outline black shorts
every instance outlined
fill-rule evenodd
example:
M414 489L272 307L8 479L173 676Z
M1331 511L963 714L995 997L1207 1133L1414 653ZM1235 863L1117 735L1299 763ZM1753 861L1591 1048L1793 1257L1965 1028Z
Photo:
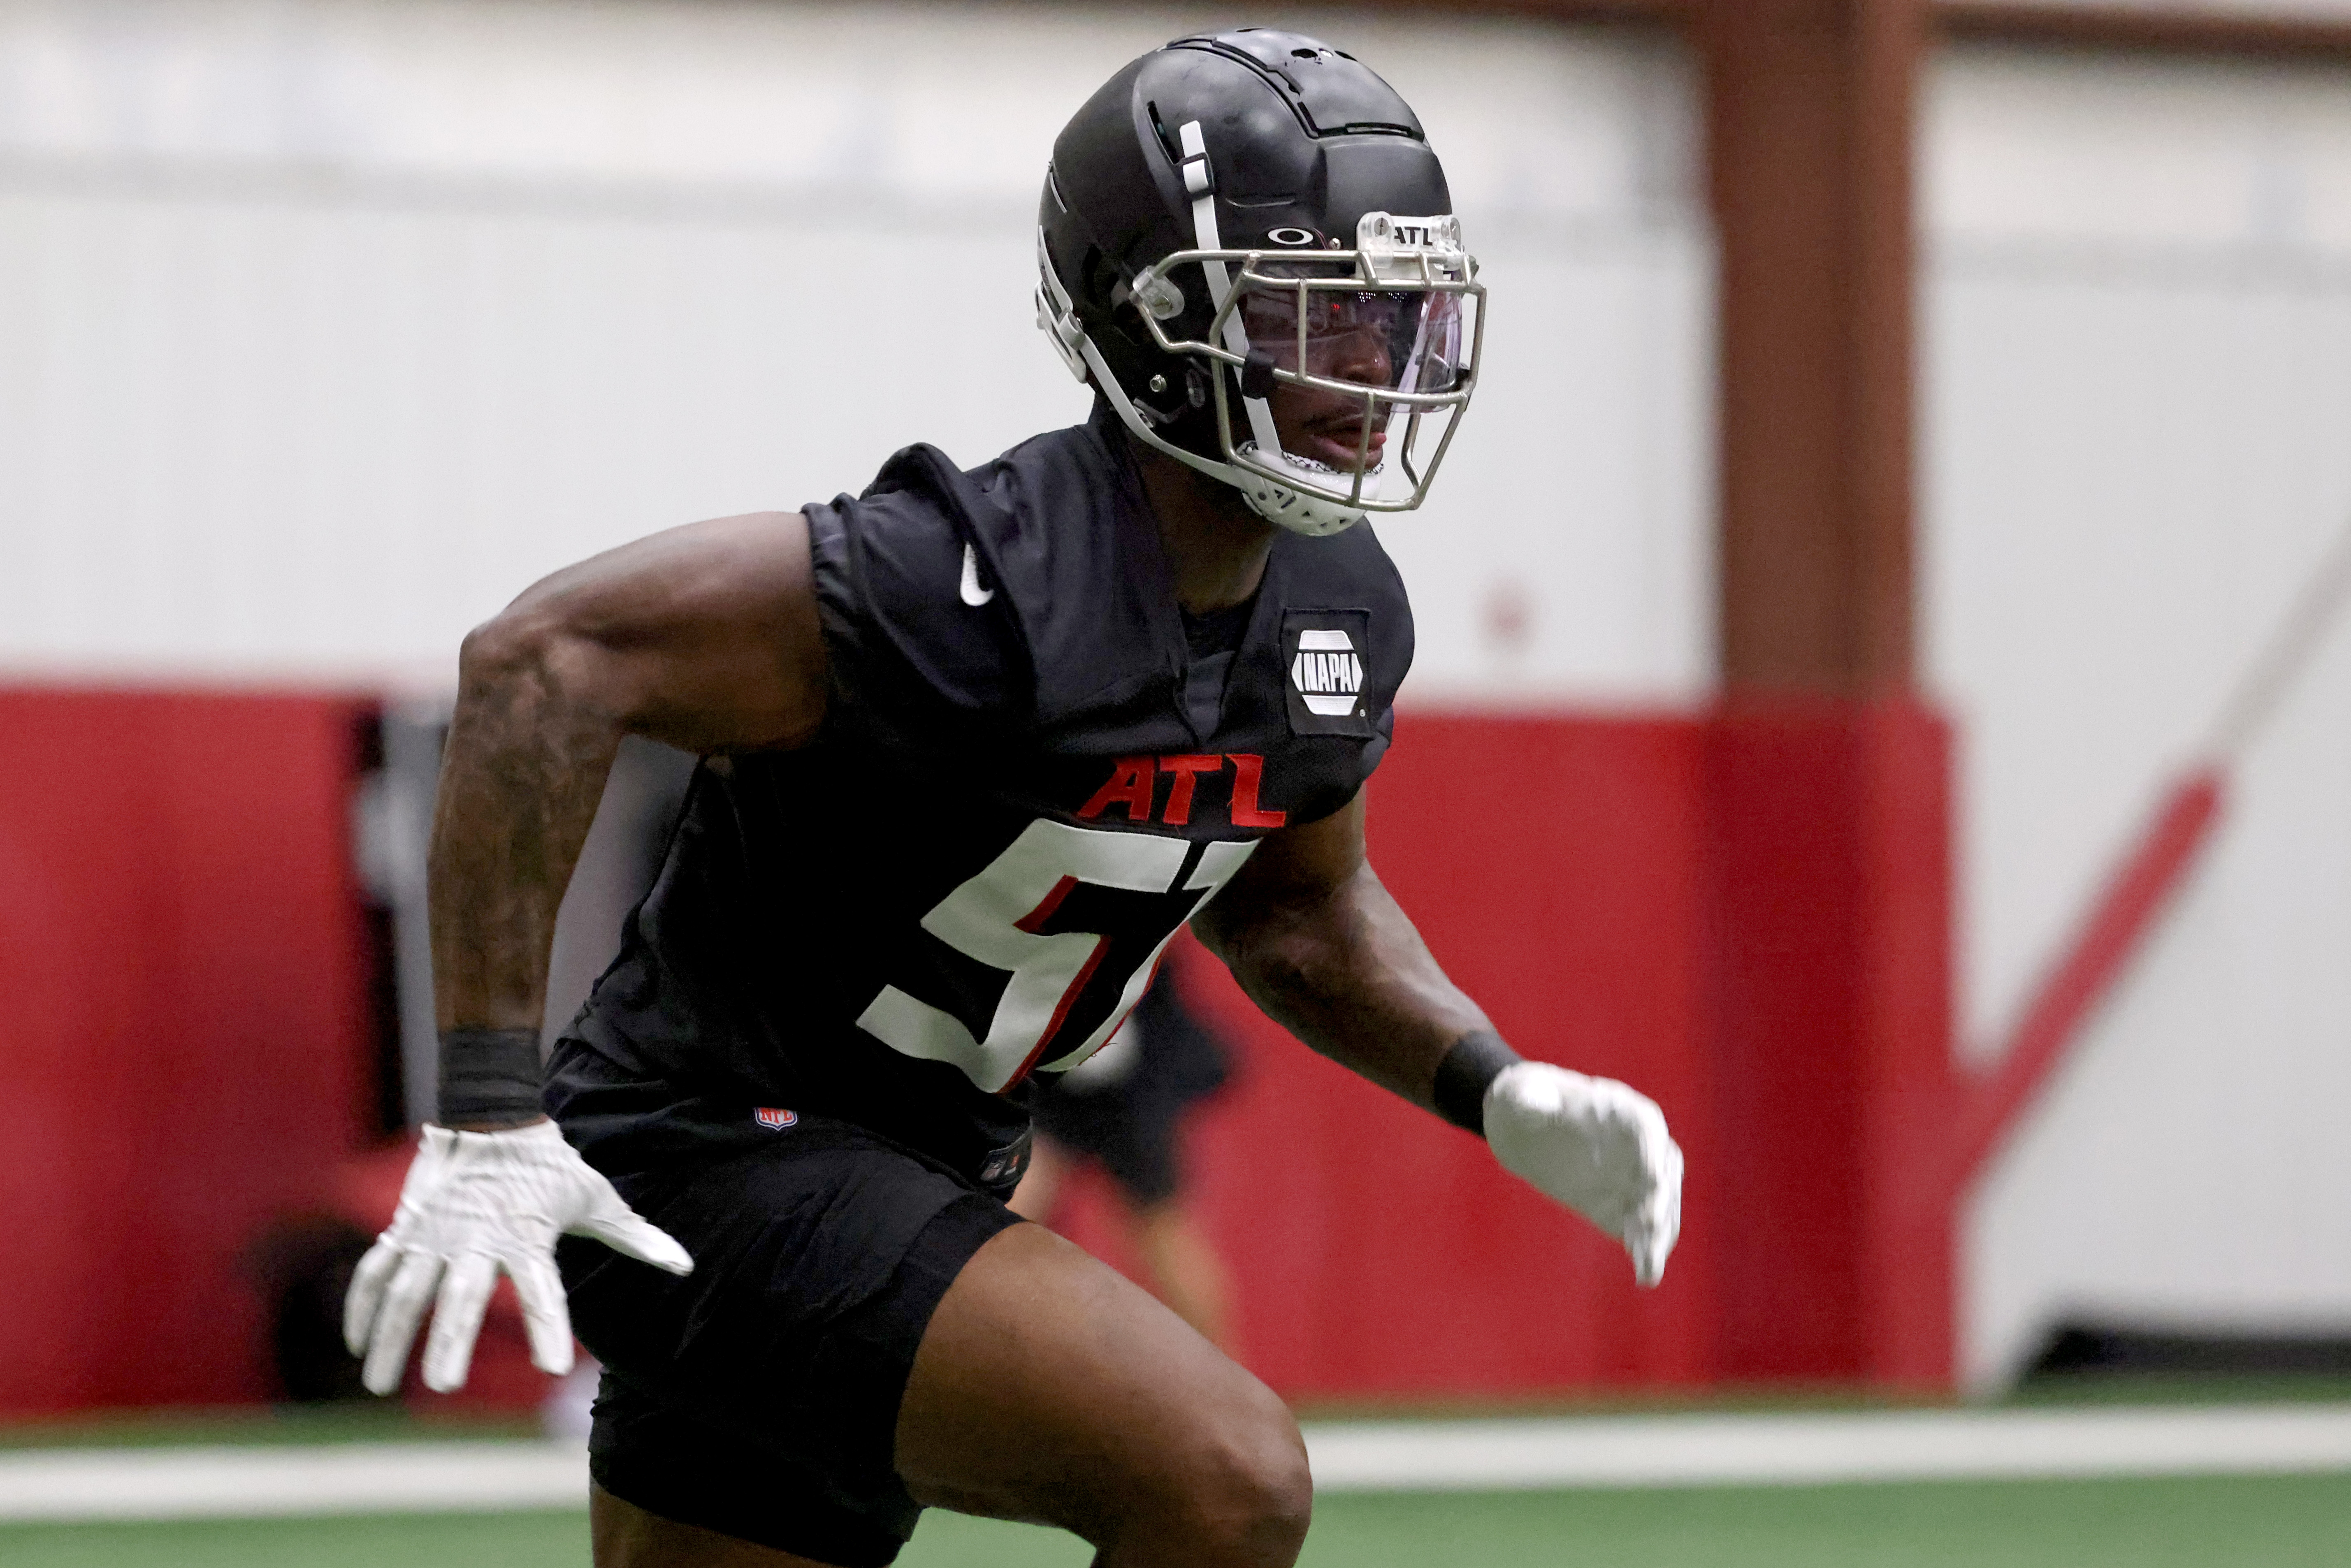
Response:
M891 1563L914 1529L919 1510L893 1469L894 1429L906 1379L931 1314L969 1257L1017 1218L953 1169L856 1125L811 1116L758 1118L754 1107L691 1098L663 1083L639 1081L576 1041L561 1042L550 1065L547 1103L569 1137L639 1212L683 1243L696 1261L694 1273L679 1280L582 1238L565 1238L558 1248L576 1333L605 1365L590 1438L590 1472L600 1487L655 1514L846 1568Z

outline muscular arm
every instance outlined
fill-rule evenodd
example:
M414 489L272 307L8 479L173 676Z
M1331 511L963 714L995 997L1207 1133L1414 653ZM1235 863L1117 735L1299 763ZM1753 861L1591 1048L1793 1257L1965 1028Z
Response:
M1230 968L1252 1000L1313 1049L1423 1107L1431 1107L1437 1069L1449 1049L1467 1034L1492 1027L1481 1010L1445 976L1413 925L1374 873L1364 852L1364 796L1360 793L1346 808L1324 820L1281 831L1269 837L1236 878L1195 922L1195 932Z
M685 526L609 551L546 579L465 640L459 693L442 768L429 861L430 909L438 1021L443 1029L537 1030L540 1023L555 916L622 736L634 733L701 753L792 746L807 739L823 716L824 667L805 518L799 513L758 513Z
M585 1236L674 1274L691 1272L694 1260L678 1241L645 1220L538 1113L538 1040L555 917L622 738L632 732L702 752L793 745L810 737L823 716L824 670L805 517L770 512L689 525L611 551L546 579L464 643L459 695L443 763L427 871L442 1064L439 1124L426 1126L392 1221L356 1267L345 1305L344 1337L372 1392L395 1392L428 1301L434 1314L423 1374L428 1386L444 1392L464 1383L479 1326L499 1271L511 1276L522 1303L535 1365L558 1376L572 1367L572 1333L552 1250L559 1233Z

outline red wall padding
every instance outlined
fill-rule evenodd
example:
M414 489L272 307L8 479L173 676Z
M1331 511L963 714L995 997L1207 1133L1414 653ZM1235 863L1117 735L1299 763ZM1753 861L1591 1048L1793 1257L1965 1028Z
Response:
M1199 1203L1236 1278L1241 1354L1284 1394L1317 1400L1371 1396L1485 1396L1767 1378L1854 1378L1933 1385L1949 1375L1949 1192L1934 1139L1949 1118L1948 736L1923 709L1834 705L1813 711L1545 718L1408 714L1369 794L1372 861L1447 968L1523 1052L1629 1081L1660 1101L1689 1158L1684 1239L1661 1290L1637 1292L1618 1247L1499 1172L1480 1144L1322 1061L1260 1017L1196 948L1178 955L1179 977L1240 1048L1240 1082L1196 1120L1192 1152ZM11 1136L0 1155L0 1412L261 1398L267 1387L256 1308L237 1258L267 1218L323 1201L370 1102L365 964L348 853L355 703L317 697L0 692L0 1094ZM1072 1230L1116 1258L1099 1202L1080 1196Z
M268 1384L256 1298L238 1272L241 1250L269 1215L312 1202L358 1139L366 1054L363 956L349 849L355 703L313 696L0 691L0 1109L7 1133L0 1158L0 1413L102 1406L218 1403L265 1397Z
M1178 979L1242 1051L1238 1085L1196 1121L1191 1162L1207 1219L1233 1271L1243 1359L1285 1395L1311 1398L1382 1393L1470 1396L1701 1381L1708 1375L1708 1218L1714 1200L1699 1059L1702 725L1694 718L1493 718L1407 715L1368 795L1372 862L1444 965L1521 1052L1632 1082L1660 1102L1692 1161L1686 1239L1660 1290L1637 1291L1620 1248L1500 1171L1480 1144L1314 1055L1256 1012L1216 962L1196 947L1178 954ZM1074 1231L1111 1251L1101 1204L1079 1202Z
M1207 1221L1235 1268L1243 1357L1286 1395L1322 1399L1371 1395L1531 1396L1630 1385L1863 1382L1919 1390L1949 1387L1952 1355L1951 1181L1946 1145L1958 1103L1950 1055L1949 733L1938 716L1915 704L1818 701L1735 705L1682 717L1405 716L1370 793L1372 859L1440 959L1522 1052L1630 1082L1659 1101L1688 1157L1683 1239L1659 1291L1636 1292L1616 1246L1501 1174L1478 1144L1318 1060L1254 1012L1211 958L1187 951L1181 976L1243 1047L1246 1076L1236 1092L1200 1117L1195 1144ZM1115 1257L1108 1207L1094 1191L1072 1228Z

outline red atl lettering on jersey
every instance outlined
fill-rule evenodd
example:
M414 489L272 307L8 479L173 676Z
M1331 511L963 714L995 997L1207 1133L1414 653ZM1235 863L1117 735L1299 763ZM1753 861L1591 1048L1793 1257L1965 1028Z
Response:
M1199 775L1221 772L1228 762L1234 773L1229 820L1236 828L1277 828L1286 824L1287 810L1260 809L1259 800L1265 761L1259 754L1202 754L1121 758L1114 762L1111 779L1075 814L1081 820L1094 820L1113 805L1123 805L1130 822L1144 823L1153 821L1157 773L1164 770L1173 778L1161 821L1171 826L1188 826Z
M1188 823L1197 776L1203 773L1221 772L1226 759L1218 754L1165 756L1158 759L1158 767L1173 775L1173 781L1162 821L1168 825L1182 826Z
M1258 754L1233 754L1228 757L1235 770L1230 815L1231 823L1237 827L1279 828L1286 822L1286 810L1264 810L1259 809L1259 801L1264 758Z
M1154 759L1147 756L1119 758L1114 764L1112 779L1075 814L1081 821L1094 819L1113 804L1124 804L1129 821L1140 823L1151 821L1155 782Z

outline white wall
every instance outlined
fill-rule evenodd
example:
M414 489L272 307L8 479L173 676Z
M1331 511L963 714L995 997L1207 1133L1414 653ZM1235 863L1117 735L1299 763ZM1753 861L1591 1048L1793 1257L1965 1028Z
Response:
M1978 1059L1996 1043L2165 783L2201 748L2221 706L2325 550L2351 522L2351 73L1970 48L1944 57L1928 95L1925 545L1929 669L1962 723L1963 1012ZM1965 1359L1979 1385L2008 1375L2060 1313L2247 1326L2351 1325L2351 1145L2338 1126L2351 1074L2351 625L2344 625L2239 767L2228 815L2193 884L1979 1193L1969 1226Z
M1124 60L1203 20L1177 10L411 0L0 0L0 664L50 671L447 678L461 632L554 566L667 523L860 489L889 451L920 438L973 463L1087 406L1032 325L1034 203L1051 139L1069 112ZM1672 697L1698 690L1708 669L1704 255L1691 208L1691 99L1679 57L1652 44L1518 24L1355 19L1317 9L1308 23L1386 71L1431 128L1492 292L1489 378L1426 511L1385 526L1424 624L1416 695Z

